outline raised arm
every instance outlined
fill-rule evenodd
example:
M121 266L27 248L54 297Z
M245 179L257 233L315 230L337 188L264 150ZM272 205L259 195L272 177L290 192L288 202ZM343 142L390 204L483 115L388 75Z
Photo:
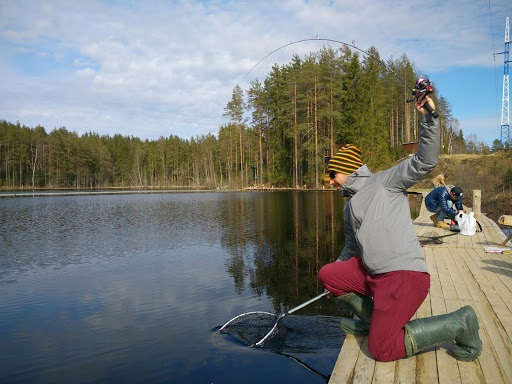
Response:
M420 104L417 104L417 108L422 114L419 132L419 147L417 153L384 172L386 174L385 185L389 190L404 191L415 184L435 168L438 161L440 141L440 127L439 118L434 118L431 113L426 110L423 105L428 102L432 110L436 109L431 99L427 96Z

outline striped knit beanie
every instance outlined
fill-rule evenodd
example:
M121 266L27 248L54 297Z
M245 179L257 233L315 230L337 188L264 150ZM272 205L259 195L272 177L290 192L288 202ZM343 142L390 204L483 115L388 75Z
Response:
M350 144L346 144L337 151L335 155L331 157L328 164L327 171L333 171L344 174L349 175L354 172L363 165L361 158L361 152L359 148L354 145Z

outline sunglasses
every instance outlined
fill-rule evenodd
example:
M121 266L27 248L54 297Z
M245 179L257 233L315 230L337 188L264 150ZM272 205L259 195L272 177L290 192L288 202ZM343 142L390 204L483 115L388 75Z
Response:
M332 170L328 173L330 179L334 179L336 175L336 172Z

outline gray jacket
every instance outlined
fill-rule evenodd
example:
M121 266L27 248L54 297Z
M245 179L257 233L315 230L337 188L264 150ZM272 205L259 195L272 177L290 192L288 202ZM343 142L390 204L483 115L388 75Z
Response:
M440 141L440 130L439 119L426 120L424 116L420 124L420 135L418 152L389 169L373 174L369 170L365 164L349 177L343 186L342 193L350 198L345 204L344 219L345 246L338 260L346 260L353 256L361 257L363 263L369 273L373 275L399 270L428 272L420 246L412 223L406 190L428 174L437 165Z

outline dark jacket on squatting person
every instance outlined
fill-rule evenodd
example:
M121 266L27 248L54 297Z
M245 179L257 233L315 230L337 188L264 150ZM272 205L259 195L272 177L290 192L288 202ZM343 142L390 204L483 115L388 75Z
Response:
M418 152L389 169L374 174L364 165L355 171L345 182L341 191L344 196L350 197L344 208L344 224L345 246L338 260L346 260L354 256L361 256L362 262L368 272L373 275L400 270L418 271L429 273L412 223L406 190L418 182L436 166L438 160L440 140L440 129L439 120L423 116L421 123Z
M434 212L440 207L444 213L446 217L453 219L456 215L458 211L463 210L462 198L457 199L453 203L457 209L456 211L448 206L448 200L452 200L447 186L439 186L431 191L425 198L425 205L429 211Z

